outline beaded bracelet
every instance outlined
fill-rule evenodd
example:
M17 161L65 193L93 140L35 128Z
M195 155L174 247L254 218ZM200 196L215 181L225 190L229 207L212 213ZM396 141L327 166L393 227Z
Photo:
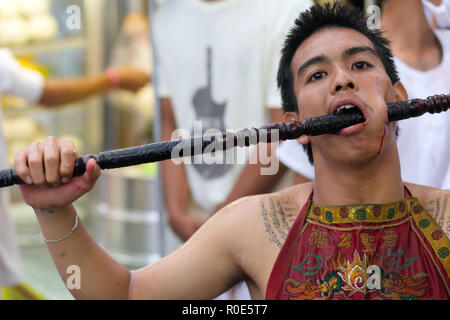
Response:
M44 241L48 243L56 243L62 241L71 235L75 230L78 226L78 215L76 215L75 218L75 223L71 230L65 235L61 238L56 240L50 240L46 239L42 233L42 231L40 231L41 236Z
M118 74L116 69L112 67L108 67L105 71L105 73L107 76L109 80L111 88L110 90L115 90L119 88L120 80L120 78Z

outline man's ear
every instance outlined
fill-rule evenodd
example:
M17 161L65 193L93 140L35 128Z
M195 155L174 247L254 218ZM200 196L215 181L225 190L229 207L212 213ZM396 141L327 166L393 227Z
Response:
M407 91L402 83L402 82L399 81L393 85L396 90L395 94L397 101L405 101L408 99L408 95Z
M283 116L283 121L286 122L295 121L299 121L299 117L298 113L294 112L285 112ZM303 135L296 139L296 141L302 144L308 144L310 141L310 137L305 135Z

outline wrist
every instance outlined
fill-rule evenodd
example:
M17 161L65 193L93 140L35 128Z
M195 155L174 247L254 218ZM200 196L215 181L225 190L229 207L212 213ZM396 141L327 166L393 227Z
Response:
M70 232L70 234L75 230L78 225L77 213L73 205L71 204L63 207L53 208L43 208L33 207L36 215L41 232L42 238L47 239L53 240L56 239L60 239L66 235ZM76 226L74 229L74 224ZM54 241L47 241L52 242Z
M116 69L112 67L108 67L105 71L105 75L107 76L109 83L109 89L112 90L116 90L119 88L120 82L120 78Z

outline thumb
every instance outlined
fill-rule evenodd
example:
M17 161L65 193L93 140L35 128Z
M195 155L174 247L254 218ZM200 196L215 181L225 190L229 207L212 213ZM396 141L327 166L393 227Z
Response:
M89 159L86 165L86 172L83 174L82 179L85 188L88 192L94 186L101 173L100 167L98 165L95 160L95 159L90 158L92 159Z

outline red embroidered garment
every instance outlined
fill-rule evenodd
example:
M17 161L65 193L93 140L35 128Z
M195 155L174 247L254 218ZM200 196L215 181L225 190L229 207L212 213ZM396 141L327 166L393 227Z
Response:
M415 197L405 190L408 197L398 202L385 204L337 206L319 206L312 203L312 194L297 218L277 258L270 276L266 293L266 299L291 299L296 300L323 299L450 299L450 241L435 221Z

